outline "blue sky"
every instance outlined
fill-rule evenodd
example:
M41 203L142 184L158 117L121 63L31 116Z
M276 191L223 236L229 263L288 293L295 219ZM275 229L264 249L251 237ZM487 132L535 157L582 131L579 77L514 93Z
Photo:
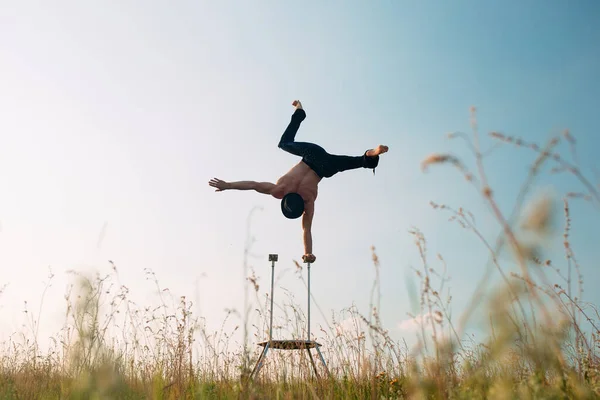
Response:
M469 106L476 105L485 148L493 144L486 135L493 130L541 143L568 127L578 141L578 155L583 166L594 166L598 124L600 8L595 2L564 3L536 1L480 2L273 2L106 2L95 4L64 2L14 2L0 10L0 110L0 222L1 283L10 284L0 299L4 336L20 327L23 300L37 306L49 265L57 278L43 305L42 322L52 332L61 316L68 269L108 271L107 259L117 263L123 280L139 303L154 301L153 287L144 280L144 268L151 268L173 293L192 297L212 328L218 328L227 308L241 308L243 297L243 256L248 215L254 206L263 208L252 215L253 253L250 263L261 277L261 292L269 289L268 253L279 253L278 272L288 271L277 281L304 304L304 289L292 272L303 251L300 222L284 220L276 200L251 192L214 193L207 185L208 179L274 181L299 160L276 147L293 109L290 101L301 98L308 115L297 138L316 142L334 154L359 154L381 142L390 146L374 177L368 169L343 173L321 183L314 224L313 293L327 316L353 304L367 314L373 271L370 246L375 245L381 262L383 320L396 337L413 336L396 328L410 310L406 278L420 261L408 229L416 225L426 234L432 260L438 251L446 258L457 315L483 274L487 256L482 245L429 206L430 200L473 211L484 234L492 241L499 230L476 192L451 167L438 167L423 175L419 163L431 152L453 152L472 168L474 162L461 142L447 140L448 131L469 131ZM508 213L534 155L530 151L504 146L485 159L494 191L503 210ZM573 240L587 283L596 281L598 210L579 202L573 210ZM539 189L560 193L582 190L574 179L561 176L539 180ZM560 261L560 224L552 254ZM586 298L598 303L598 296L587 290Z

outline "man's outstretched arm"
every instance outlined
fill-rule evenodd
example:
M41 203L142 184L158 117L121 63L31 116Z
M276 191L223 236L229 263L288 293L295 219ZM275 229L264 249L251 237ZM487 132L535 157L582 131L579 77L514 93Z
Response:
M272 189L277 185L269 182L244 181L230 182L226 182L216 178L212 178L209 182L210 187L215 187L217 192L227 190L254 190L260 193L265 194L271 194Z
M302 218L303 237L305 253L302 259L306 262L313 262L317 259L312 253L312 232L311 232L314 213L314 202L310 202L305 204L305 211Z

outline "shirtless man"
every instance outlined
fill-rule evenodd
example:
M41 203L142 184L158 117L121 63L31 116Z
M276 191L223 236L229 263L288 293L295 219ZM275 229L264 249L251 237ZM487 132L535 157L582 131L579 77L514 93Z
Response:
M314 204L317 197L319 182L324 178L329 178L338 173L343 171L361 168L367 168L375 170L379 162L379 155L388 151L388 146L380 145L373 149L368 150L361 156L332 155L316 144L303 142L295 142L295 136L302 121L307 117L300 101L296 100L292 103L295 107L295 111L287 128L281 137L278 147L303 159L275 183L250 181L227 182L214 178L209 181L210 186L216 188L216 192L227 190L254 190L260 193L269 195L281 200L281 210L285 217L292 219L303 217L302 222L304 245L303 261L309 263L315 262L316 258L312 253L312 236L311 229L314 212Z

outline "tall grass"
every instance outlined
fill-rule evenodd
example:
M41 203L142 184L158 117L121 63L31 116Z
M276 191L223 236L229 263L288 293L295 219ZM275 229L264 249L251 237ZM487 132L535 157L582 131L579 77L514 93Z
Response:
M319 379L314 376L306 352L271 351L262 372L253 381L248 377L260 353L253 344L268 337L269 298L261 294L257 276L244 264L247 286L241 327L226 329L227 318L218 332L208 331L202 317L193 313L191 301L163 289L153 271L145 270L146 277L161 296L158 308L138 305L129 298L129 289L120 283L118 266L110 262L111 274L87 276L72 272L76 282L65 295L65 319L63 328L52 337L51 346L43 352L39 345L39 316L25 309L29 327L1 345L0 362L0 399L112 398L117 399L342 398L346 399L391 398L531 399L536 398L600 398L600 315L596 306L583 300L582 268L571 240L571 209L573 201L582 201L596 211L600 203L599 186L587 178L576 161L575 141L569 131L551 139L544 147L498 133L489 134L498 145L511 144L534 154L533 163L512 209L508 213L498 203L484 168L484 157L474 108L471 121L473 134L453 133L451 137L464 139L474 155L474 173L459 158L449 154L434 154L422 161L424 171L439 163L454 166L481 196L499 227L498 237L489 239L477 227L474 214L460 207L431 203L433 209L477 238L489 255L484 279L478 283L467 308L457 320L450 311L452 300L447 291L447 274L452 267L437 253L433 263L425 235L418 229L411 230L422 266L414 272L420 286L417 301L418 345L411 348L405 343L393 340L379 317L379 260L373 247L374 282L371 308L365 312L351 306L312 333L320 343L331 376L317 360ZM529 192L547 164L552 164L552 173L569 173L582 191L566 193L561 200L562 219L557 219L552 197L536 197L525 207ZM290 293L285 301L276 303L274 337L306 337L306 314ZM564 260L545 259L547 243L556 221L563 221ZM489 318L487 340L478 343L466 334L466 326L478 309ZM561 141L567 142L573 161L568 161L555 150ZM499 284L489 287L493 274L500 277ZM299 279L303 279L303 265L296 264ZM257 318L250 319L252 307L258 311Z

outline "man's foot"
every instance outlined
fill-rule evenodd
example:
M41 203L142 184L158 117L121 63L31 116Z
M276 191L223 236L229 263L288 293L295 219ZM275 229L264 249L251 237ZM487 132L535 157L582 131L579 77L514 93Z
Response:
M382 145L380 145L375 148L367 151L366 154L366 156L377 156L381 154L385 153L389 150L388 146Z
M300 101L298 100L294 100L292 104L296 109L302 109L302 105Z

